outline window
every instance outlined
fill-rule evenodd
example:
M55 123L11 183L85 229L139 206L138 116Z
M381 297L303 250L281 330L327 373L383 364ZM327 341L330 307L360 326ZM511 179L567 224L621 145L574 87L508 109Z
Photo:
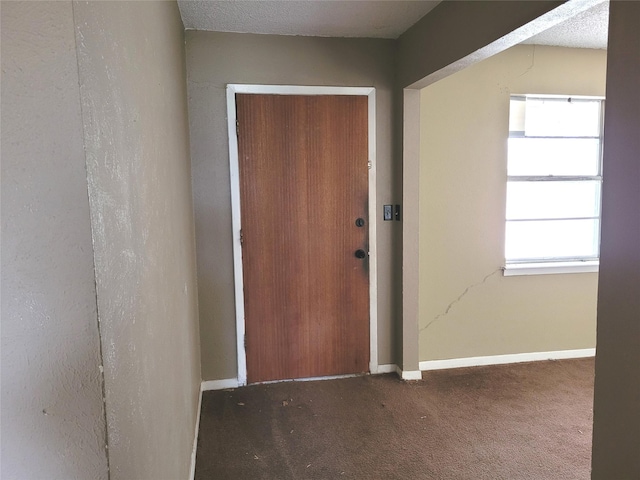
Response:
M505 256L505 274L544 273L559 273L565 271L597 271L600 237L600 204L602 177L602 148L603 100L595 98L527 95L511 97L508 142Z

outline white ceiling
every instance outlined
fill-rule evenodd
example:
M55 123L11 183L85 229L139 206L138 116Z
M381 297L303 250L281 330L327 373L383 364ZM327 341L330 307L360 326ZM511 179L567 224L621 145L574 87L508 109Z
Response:
M185 29L206 30L222 32L261 33L269 33L277 35L296 35L326 37L352 37L397 38L440 2L436 1L416 1L394 0L389 1L345 0L332 1L320 0L182 0L178 2Z
M185 28L190 29L230 32L308 36L343 37L396 38L437 5L440 1L370 0L179 0L178 3Z
M396 38L436 6L440 1L415 0L203 0L177 0L185 29L247 33L312 36L342 37ZM531 38L527 43L584 48L594 48L607 49L608 1L603 2L567 21Z
M531 38L523 43L570 47L575 48L607 49L607 45L609 2L604 0L603 2L583 12L578 14L574 17Z

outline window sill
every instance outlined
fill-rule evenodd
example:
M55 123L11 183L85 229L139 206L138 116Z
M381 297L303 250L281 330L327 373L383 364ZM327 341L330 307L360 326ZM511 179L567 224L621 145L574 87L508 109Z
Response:
M503 268L503 276L509 276L535 275L554 274L590 273L597 273L599 269L599 261L593 261L554 262L530 263L508 264Z

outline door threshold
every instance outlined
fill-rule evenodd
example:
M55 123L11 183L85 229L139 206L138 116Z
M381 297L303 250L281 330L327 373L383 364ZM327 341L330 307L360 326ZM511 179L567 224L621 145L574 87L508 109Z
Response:
M278 383L293 382L301 382L318 381L340 379L351 378L369 375L369 372L361 372L363 373L337 375L314 377L309 377L289 379L275 380L251 383L248 383L247 386L260 385L265 385Z

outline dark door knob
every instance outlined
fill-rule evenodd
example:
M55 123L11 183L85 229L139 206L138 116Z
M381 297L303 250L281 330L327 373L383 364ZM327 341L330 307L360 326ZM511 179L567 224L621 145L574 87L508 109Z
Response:
M358 218L357 220L356 218L355 225L358 227L363 227L365 224L365 220L362 218Z
M366 253L364 250L360 249L358 249L357 251L356 249L355 255L357 258L362 259L366 257Z

